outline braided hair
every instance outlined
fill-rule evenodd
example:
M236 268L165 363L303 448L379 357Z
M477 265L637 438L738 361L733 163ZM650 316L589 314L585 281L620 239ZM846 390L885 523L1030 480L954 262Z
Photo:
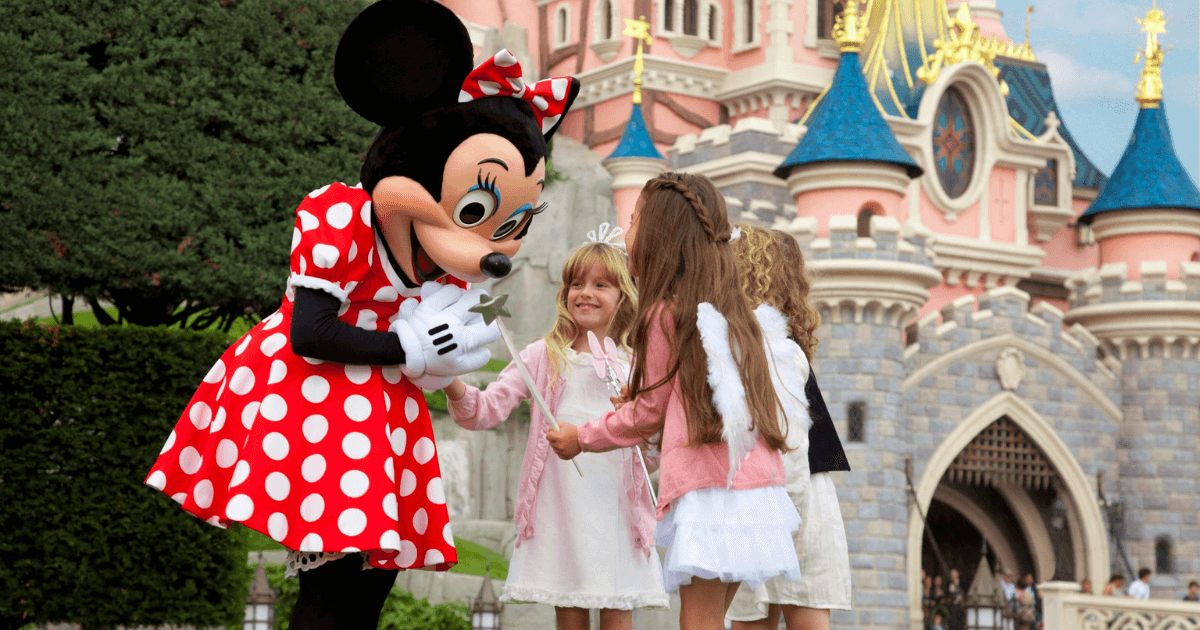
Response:
M634 218L636 239L628 244L632 269L638 282L639 307L633 339L634 367L630 382L630 397L664 386L676 378L686 404L690 445L721 443L722 419L712 403L712 391L707 382L707 360L697 328L697 306L707 301L728 320L729 344L740 349L737 365L756 429L772 449L785 450L785 427L780 427L783 417L771 379L761 331L752 310L753 306L740 289L738 270L730 244L731 230L723 197L709 179L699 175L667 173L649 181L642 191ZM652 326L660 326L662 333L672 338L668 373L655 383L648 382L644 369L648 339ZM661 428L662 419L644 434L649 437ZM668 318L674 325L673 334L667 327Z

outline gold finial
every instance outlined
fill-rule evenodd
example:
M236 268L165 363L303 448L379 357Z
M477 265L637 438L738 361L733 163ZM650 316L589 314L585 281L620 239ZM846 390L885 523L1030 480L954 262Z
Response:
M849 0L845 5L843 12L836 17L835 22L831 30L832 37L839 47L841 52L859 52L869 32L866 17L859 14L858 0Z
M971 17L967 1L963 0L959 6L953 19L945 18L948 24L945 39L936 39L933 43L935 52L926 57L923 64L916 72L917 78L927 84L933 84L937 79L942 68L964 62L974 61L984 65L997 80L1002 94L1008 96L1008 85L999 79L1000 69L994 65L994 58L1008 49L1000 43L983 37Z
M1025 28L1024 49L1030 49L1030 28L1031 16L1034 11L1034 6L1031 4L1026 7Z
M638 104L642 103L641 87L644 68L643 53L643 43L648 46L652 44L652 39L649 33L649 24L645 19L644 15L637 19L624 18L625 28L622 35L632 37L637 40L637 44L634 68L634 84L633 103Z
M1146 45L1144 49L1139 46L1139 51L1135 56L1134 64L1138 64L1143 55L1146 63L1141 72L1136 90L1136 98L1141 104L1141 108L1157 108L1162 99L1162 88L1161 67L1164 55L1171 48L1163 49L1158 40L1158 35L1166 33L1165 27L1168 22L1163 11L1157 8L1155 0L1144 18L1136 18L1146 36Z

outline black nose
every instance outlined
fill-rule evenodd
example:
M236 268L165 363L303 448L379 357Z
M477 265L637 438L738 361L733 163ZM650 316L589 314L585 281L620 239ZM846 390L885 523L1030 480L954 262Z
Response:
M512 269L512 264L509 257L501 253L493 252L483 257L480 261L480 269L482 273L491 278L501 278L507 275Z

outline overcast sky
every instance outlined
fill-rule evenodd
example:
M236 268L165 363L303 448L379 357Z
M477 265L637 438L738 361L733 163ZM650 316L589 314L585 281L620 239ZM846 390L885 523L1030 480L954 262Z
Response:
M1065 123L1088 157L1106 174L1111 175L1127 143L1137 115L1138 103L1133 99L1140 67L1132 62L1139 46L1145 46L1145 37L1134 17L1145 16L1151 1L1113 0L1033 0L1030 45L1040 61L1048 66L1054 92ZM1200 2L1196 0L1157 0L1169 21L1159 41L1174 48L1166 53L1163 70L1165 108L1177 154L1195 184L1200 174ZM997 0L997 7L1004 12L1003 24L1010 39L1023 41L1026 0Z

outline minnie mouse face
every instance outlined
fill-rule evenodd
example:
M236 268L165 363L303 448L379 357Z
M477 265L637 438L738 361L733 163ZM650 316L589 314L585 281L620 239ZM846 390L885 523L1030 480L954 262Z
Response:
M372 194L374 210L389 248L404 274L417 283L435 280L447 273L464 280L475 282L506 275L511 267L510 258L517 253L522 238L534 216L546 208L537 203L545 185L545 159L540 159L530 175L526 176L523 155L512 142L496 134L483 133L470 136L453 150L445 164L439 201L434 200L423 185L406 176L388 176L379 181Z
M335 81L347 104L362 116L383 126L367 153L362 172L363 188L371 195L377 223L393 263L413 286L450 274L471 282L505 276L533 217L546 208L538 202L545 185L547 144L579 91L578 80L560 77L526 85L515 57L503 50L476 68L471 67L472 46L463 23L449 9L431 0L379 0L362 11L342 35L335 61Z

